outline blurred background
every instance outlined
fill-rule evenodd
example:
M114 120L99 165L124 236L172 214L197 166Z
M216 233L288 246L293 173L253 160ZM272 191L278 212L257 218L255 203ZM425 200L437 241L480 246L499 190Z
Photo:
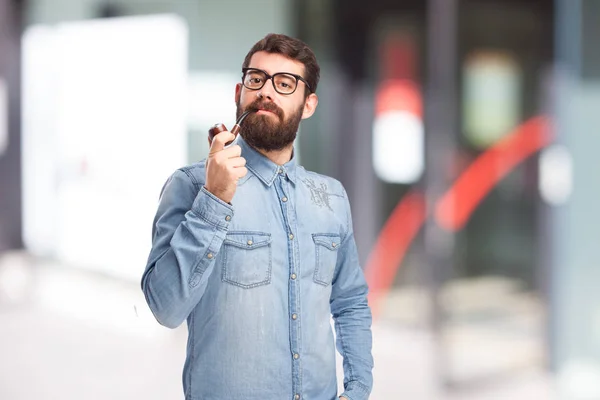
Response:
M186 327L169 330L158 325L147 308L139 284L150 247L151 225L162 184L177 167L203 159L207 153L207 129L218 121L232 126L235 117L234 90L244 56L254 43L271 31L299 37L315 50L322 69L317 113L302 124L297 143L299 161L307 168L341 179L349 194L361 260L371 288L375 362L373 399L600 399L600 209L600 0L112 0L0 0L0 399L182 399L181 374L185 353Z

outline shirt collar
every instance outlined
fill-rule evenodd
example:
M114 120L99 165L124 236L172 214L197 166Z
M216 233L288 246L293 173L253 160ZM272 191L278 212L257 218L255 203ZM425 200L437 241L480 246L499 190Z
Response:
M267 186L271 186L278 174L285 174L293 184L296 184L296 180L297 158L293 152L291 160L281 166L276 164L247 144L241 135L238 135L236 142L242 149L242 155L246 160L246 167L251 171Z

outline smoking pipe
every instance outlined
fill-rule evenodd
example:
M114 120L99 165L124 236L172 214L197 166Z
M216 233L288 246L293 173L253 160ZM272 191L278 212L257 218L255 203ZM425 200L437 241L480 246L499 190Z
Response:
M217 134L227 130L224 124L218 123L209 129L208 139L209 141L209 145L211 145L213 139ZM249 110L242 113L232 128L230 132L236 136L239 132L241 128L241 125L245 118L252 112L257 110ZM230 145L233 141L228 141L225 145Z

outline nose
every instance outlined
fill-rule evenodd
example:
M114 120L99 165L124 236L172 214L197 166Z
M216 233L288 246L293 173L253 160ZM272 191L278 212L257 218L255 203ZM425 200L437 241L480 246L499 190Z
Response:
M273 79L269 79L264 85L259 92L259 97L267 98L268 99L272 101L276 92L274 88L274 84Z

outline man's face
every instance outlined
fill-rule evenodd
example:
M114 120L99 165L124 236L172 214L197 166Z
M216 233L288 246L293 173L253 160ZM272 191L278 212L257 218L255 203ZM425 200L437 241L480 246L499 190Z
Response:
M248 115L242 124L241 134L248 144L255 148L267 151L281 150L293 144L301 119L308 118L314 113L318 100L314 93L305 98L306 85L299 81L295 92L289 95L284 95L275 91L271 80L267 80L262 88L258 90L252 90L245 87L240 83L236 85L235 97L237 106L237 118L246 110L259 110ZM304 67L302 63L289 59L282 55L263 52L257 52L252 56L249 67L259 69L271 75L280 72L295 74L304 77Z

